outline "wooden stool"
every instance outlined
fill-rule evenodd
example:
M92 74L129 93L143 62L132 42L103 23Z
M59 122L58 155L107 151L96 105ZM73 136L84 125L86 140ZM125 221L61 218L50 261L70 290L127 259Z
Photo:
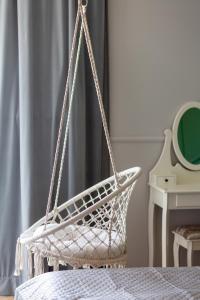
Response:
M174 259L174 265L175 267L179 267L179 246L181 246L187 249L187 266L190 267L192 266L192 251L200 250L200 225L185 225L183 226L177 227L175 231L173 231L174 237L173 251Z

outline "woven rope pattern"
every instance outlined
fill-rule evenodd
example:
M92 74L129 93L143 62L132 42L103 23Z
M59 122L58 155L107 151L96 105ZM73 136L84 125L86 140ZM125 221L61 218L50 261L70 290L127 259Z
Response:
M25 245L29 252L29 275L33 273L30 269L35 268L35 275L42 273L44 269L43 264L44 258L47 258L49 265L53 265L55 270L59 269L60 264L64 265L68 264L74 267L87 266L96 267L110 265L108 266L126 265L126 218L128 206L133 189L140 172L140 168L133 168L119 173L119 178L121 189L117 186L114 176L100 183L77 196L58 207L56 212L54 211L50 212L48 216L48 222L45 228L45 217L31 227L20 236L20 243ZM33 265L30 256L30 251L34 256L34 263Z
M33 244L32 249L39 251L44 255L48 254L52 256L64 259L70 264L70 257L84 258L86 260L89 255L89 260L94 259L99 259L107 257L111 258L120 256L125 253L126 245L126 217L128 204L134 184L128 187L120 194L98 208L90 209L89 213L79 218L74 222L59 230L49 235L45 239L40 239ZM59 224L70 219L89 208L92 207L111 193L116 190L115 181L108 182L90 193L68 205L63 209L57 212L53 217L48 220L49 228L47 224L47 229L56 227ZM128 174L125 179L129 178L130 174Z

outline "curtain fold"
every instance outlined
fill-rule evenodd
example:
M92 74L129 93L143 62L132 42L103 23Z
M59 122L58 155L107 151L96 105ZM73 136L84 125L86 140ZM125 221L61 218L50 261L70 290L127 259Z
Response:
M72 38L77 3L73 0L0 0L0 168L1 172L0 181L0 209L1 213L0 222L0 295L6 295L13 294L14 288L23 280L13 276L14 268L15 245L17 236L45 213L56 141L67 73L68 61ZM109 174L109 161L104 139L98 105L86 50L82 47L81 52L81 58L79 68L70 128L68 149L64 169L61 191L60 203L105 177ZM89 0L87 13L97 66L107 112L109 111L107 77L107 43L106 0Z

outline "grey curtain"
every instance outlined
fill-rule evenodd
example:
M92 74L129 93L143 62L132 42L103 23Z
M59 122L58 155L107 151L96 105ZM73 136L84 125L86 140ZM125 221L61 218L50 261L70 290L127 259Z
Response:
M45 214L49 186L58 127L63 97L76 8L76 0L0 0L0 173L0 291L0 295L9 295L21 281L13 276L16 238L21 232ZM65 200L108 175L109 171L109 164L96 97L86 51L82 50L69 139L69 143L62 184L61 202ZM106 111L108 112L107 59L107 30L106 17L107 9L105 0L89 0L87 15L89 19L89 25L92 37L99 76L104 97Z

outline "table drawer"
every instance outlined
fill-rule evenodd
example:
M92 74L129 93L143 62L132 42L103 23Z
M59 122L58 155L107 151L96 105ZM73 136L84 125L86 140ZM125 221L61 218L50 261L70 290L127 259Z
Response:
M176 196L176 207L179 208L200 208L200 195L198 194L179 194L177 195Z

